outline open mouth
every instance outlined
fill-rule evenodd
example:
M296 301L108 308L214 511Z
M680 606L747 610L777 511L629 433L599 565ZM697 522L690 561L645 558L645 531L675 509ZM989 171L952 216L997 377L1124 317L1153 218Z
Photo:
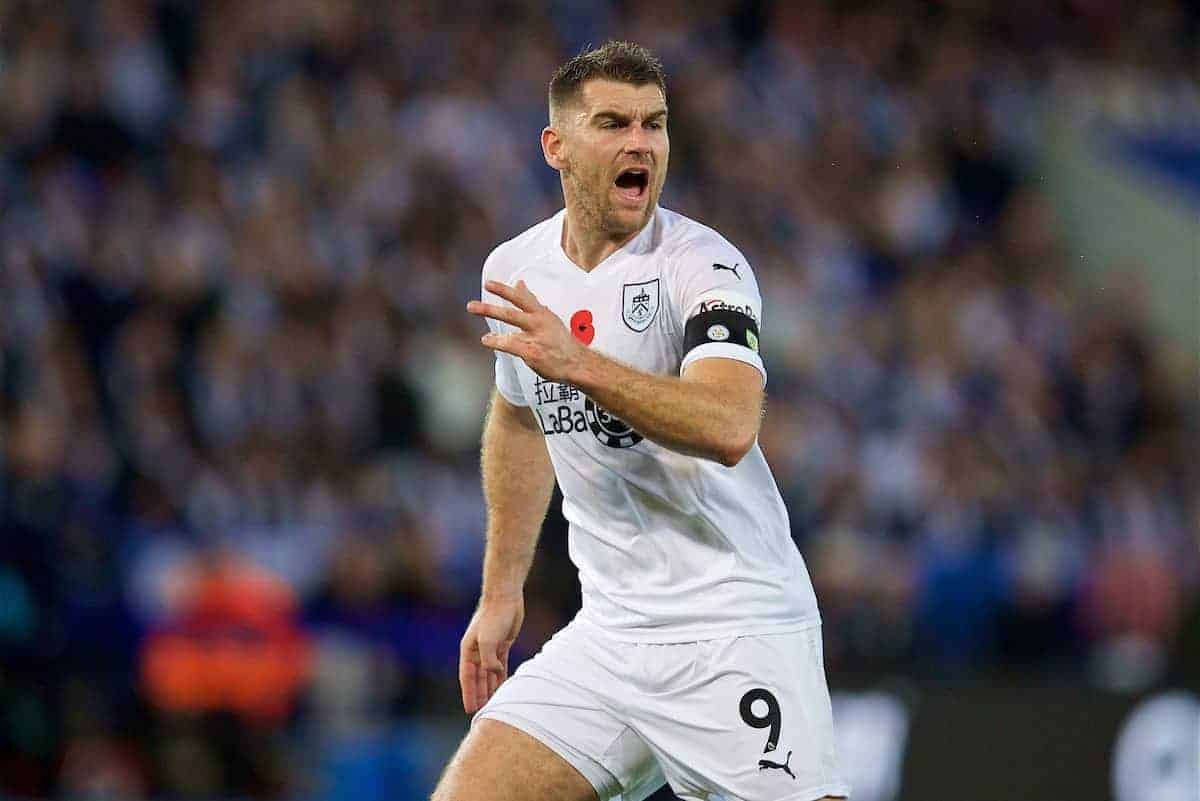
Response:
M636 167L623 170L617 177L614 182L619 194L624 198L631 201L640 201L647 192L649 180L649 172L646 168Z

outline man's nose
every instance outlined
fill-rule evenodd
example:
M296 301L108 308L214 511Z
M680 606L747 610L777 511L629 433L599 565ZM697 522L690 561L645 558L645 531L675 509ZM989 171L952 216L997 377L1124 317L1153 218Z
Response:
M625 152L630 153L646 154L650 152L650 148L648 132L640 125L634 124L629 127L629 133L626 138L624 148Z

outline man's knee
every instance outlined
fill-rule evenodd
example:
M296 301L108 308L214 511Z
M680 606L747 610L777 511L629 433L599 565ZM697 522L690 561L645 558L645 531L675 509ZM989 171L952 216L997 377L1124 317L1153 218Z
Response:
M515 728L491 719L481 719L471 728L445 770L431 801L541 801L550 798L566 801L596 801L597 796L589 781L571 765L539 740Z

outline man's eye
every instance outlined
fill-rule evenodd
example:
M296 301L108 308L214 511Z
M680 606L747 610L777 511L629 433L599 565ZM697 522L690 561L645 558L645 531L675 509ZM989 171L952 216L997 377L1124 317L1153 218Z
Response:
M615 129L620 127L618 122L612 121L608 121L602 124L602 128L609 129Z
M646 128L647 127L653 130L658 130L663 127L662 123L656 122L652 122L647 124Z

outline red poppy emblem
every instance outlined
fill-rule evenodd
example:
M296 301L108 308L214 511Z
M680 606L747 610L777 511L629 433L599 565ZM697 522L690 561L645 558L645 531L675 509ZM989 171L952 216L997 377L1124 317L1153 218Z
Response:
M579 310L572 315L570 323L572 334L582 343L590 346L595 336L595 332L592 313L588 310Z

